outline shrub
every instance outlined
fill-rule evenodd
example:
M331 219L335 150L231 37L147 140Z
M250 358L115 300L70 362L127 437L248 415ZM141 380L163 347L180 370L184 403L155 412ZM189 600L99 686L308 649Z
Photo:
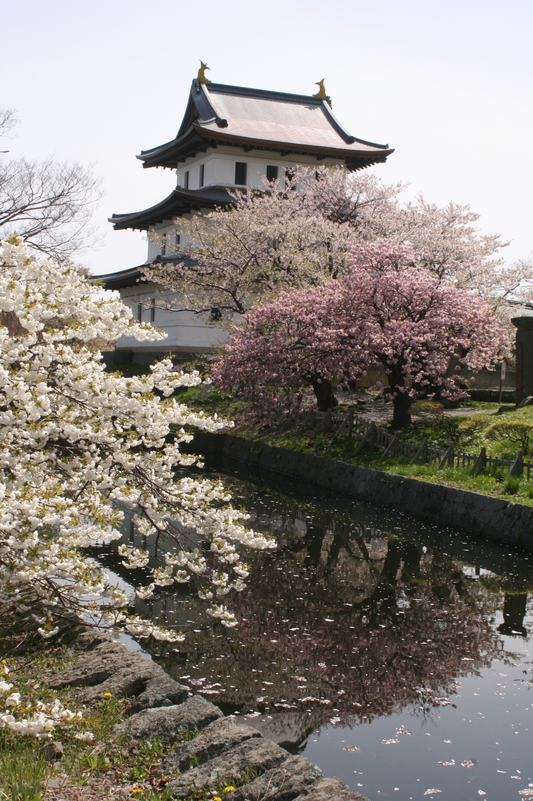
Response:
M519 444L524 454L527 454L529 449L529 441L533 431L533 426L525 422L510 420L503 420L497 422L490 426L486 433L486 438L490 441L508 441Z
M513 495L517 493L520 485L520 480L519 476L514 475L508 477L506 481L504 489L507 494Z

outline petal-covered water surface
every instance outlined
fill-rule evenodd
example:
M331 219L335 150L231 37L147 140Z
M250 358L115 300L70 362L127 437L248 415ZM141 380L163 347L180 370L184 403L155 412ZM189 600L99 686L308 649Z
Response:
M337 776L373 801L390 798L407 799L440 798L502 800L533 796L532 723L533 691L533 556L363 503L329 498L307 499L295 488L283 487L294 496L288 499L265 487L232 481L232 495L250 514L250 526L276 536L278 550L247 554L250 568L246 589L228 600L240 623L229 631L207 615L191 584L162 588L150 602L136 599L136 611L164 620L187 634L179 649L152 642L144 646L174 677L291 750L318 764L326 775ZM122 575L118 558L109 553L101 555L117 574ZM136 544L139 536L127 521L125 539Z

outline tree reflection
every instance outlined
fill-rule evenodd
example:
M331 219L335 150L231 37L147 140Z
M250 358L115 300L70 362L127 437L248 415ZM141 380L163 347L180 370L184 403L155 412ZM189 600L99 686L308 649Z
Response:
M231 601L240 622L239 629L229 632L213 625L195 600L164 593L151 611L190 628L184 650L165 655L154 642L149 648L171 674L191 683L191 689L208 697L224 709L273 716L269 726L277 728L281 742L301 742L310 731L331 719L351 726L410 707L414 714L429 715L436 706L448 705L457 679L488 664L502 649L501 641L491 624L499 596L485 592L476 577L468 574L452 557L436 549L431 553L407 540L385 536L381 531L356 525L330 513L315 513L312 517L289 506L269 514L256 514L251 524L274 529L279 541L278 552L253 555L249 589ZM525 596L505 596L504 621L516 631L525 611Z
M501 634L508 635L514 635L519 634L525 638L527 635L527 631L523 624L527 603L527 593L514 594L504 593L503 615L504 619L503 623L498 626L498 630Z

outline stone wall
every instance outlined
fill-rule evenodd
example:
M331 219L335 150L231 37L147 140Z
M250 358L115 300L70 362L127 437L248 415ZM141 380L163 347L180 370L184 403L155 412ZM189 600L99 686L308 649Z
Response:
M203 454L238 461L265 471L269 471L328 490L332 490L368 502L386 506L493 540L533 550L533 507L467 491L391 474L313 455L274 447L228 434L210 434L203 432L196 435L190 449Z

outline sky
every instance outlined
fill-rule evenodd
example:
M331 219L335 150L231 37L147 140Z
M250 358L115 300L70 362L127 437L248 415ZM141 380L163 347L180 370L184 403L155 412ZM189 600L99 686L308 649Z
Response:
M105 194L94 217L103 242L79 256L95 275L131 268L146 260L146 244L142 232L114 232L107 219L111 214L138 211L162 200L174 188L175 174L159 169L144 170L135 154L175 138L201 58L207 62L214 82L305 94L316 92L315 82L323 78L336 116L351 135L394 147L396 152L374 170L386 183L407 182L406 199L421 194L440 205L452 201L469 204L480 215L479 228L483 233L498 233L511 243L503 254L509 263L533 254L532 200L533 162L529 141L533 132L533 2L526 0L400 0L272 0L268 2L156 0L3 0L0 107L18 109L18 138L9 141L10 156L47 157L93 164Z

